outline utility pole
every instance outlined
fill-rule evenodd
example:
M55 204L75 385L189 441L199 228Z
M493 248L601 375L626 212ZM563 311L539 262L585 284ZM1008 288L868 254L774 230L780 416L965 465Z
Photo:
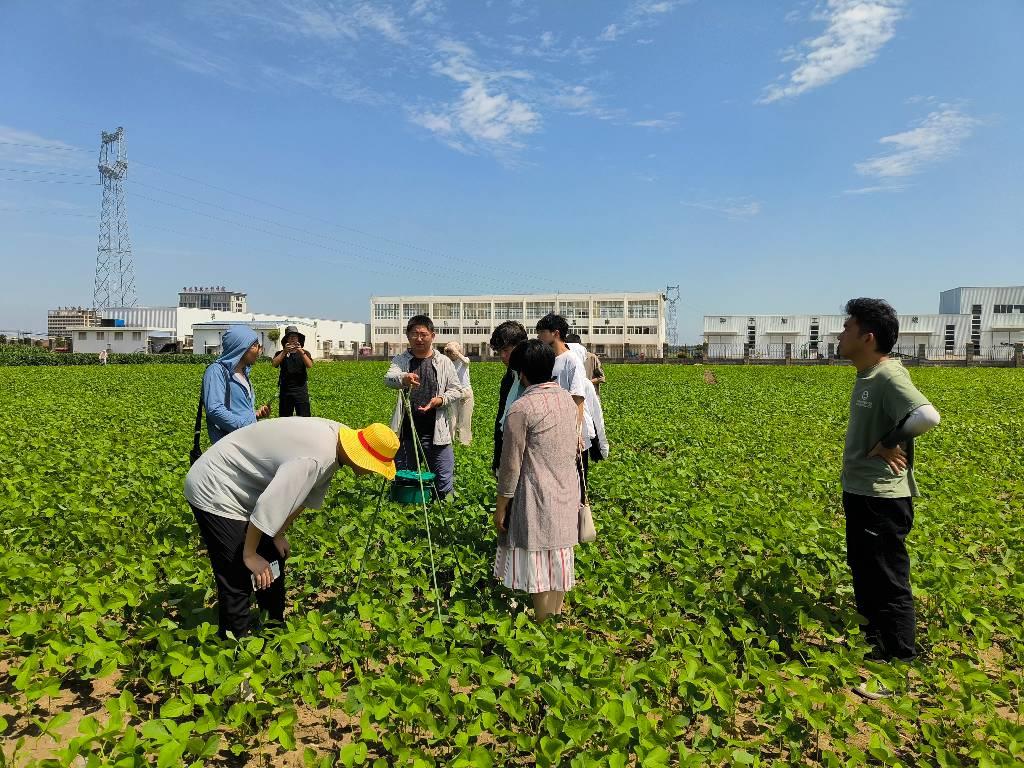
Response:
M103 132L98 166L102 185L102 200L93 299L93 308L98 309L116 306L134 307L137 301L131 245L129 237L123 183L127 173L127 161L123 127L118 127L114 133Z
M678 346L678 304L680 297L680 285L666 287L665 298L667 309L666 315L667 331L667 339L670 347L674 347Z

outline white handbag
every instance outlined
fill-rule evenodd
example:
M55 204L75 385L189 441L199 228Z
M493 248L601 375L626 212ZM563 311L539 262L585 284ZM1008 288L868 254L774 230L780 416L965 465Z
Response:
M585 473L582 460L582 453L578 450L577 461L579 474L583 482L583 498L579 506L578 523L578 537L580 543L591 543L595 541L597 536L590 504Z

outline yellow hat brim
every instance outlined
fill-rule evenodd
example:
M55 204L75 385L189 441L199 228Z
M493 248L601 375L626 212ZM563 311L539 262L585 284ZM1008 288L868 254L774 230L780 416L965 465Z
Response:
M384 462L370 455L362 445L358 437L358 431L347 427L342 427L339 431L339 440L347 456L352 463L359 467L383 476L389 481L394 479L396 472L394 461Z

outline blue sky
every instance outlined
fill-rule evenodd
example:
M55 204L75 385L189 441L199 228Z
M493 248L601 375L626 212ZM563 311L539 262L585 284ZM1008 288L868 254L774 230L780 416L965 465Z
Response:
M44 330L46 308L91 302L100 197L96 168L100 131L125 126L130 169L126 191L140 305L170 304L182 285L223 284L248 292L253 310L366 320L370 294L660 289L681 284L680 337L695 340L705 313L834 312L852 295L883 295L907 312L937 311L939 290L959 285L1024 283L1024 50L1019 44L1024 4L1010 0L966 4L949 0L779 0L629 0L581 2L411 0L217 0L41 4L15 0L0 7L0 257L6 281L0 329Z

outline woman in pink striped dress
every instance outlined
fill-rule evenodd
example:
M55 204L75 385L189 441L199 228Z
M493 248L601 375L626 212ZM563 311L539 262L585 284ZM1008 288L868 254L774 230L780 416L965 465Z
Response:
M505 422L498 480L498 494L494 518L499 535L494 574L505 586L532 594L537 621L562 612L564 594L574 587L574 547L578 542L579 490L576 463L578 440L576 428L577 408L571 396L551 379L556 356L551 347L536 339L519 344L510 359L509 367L517 372L525 390L509 409Z

